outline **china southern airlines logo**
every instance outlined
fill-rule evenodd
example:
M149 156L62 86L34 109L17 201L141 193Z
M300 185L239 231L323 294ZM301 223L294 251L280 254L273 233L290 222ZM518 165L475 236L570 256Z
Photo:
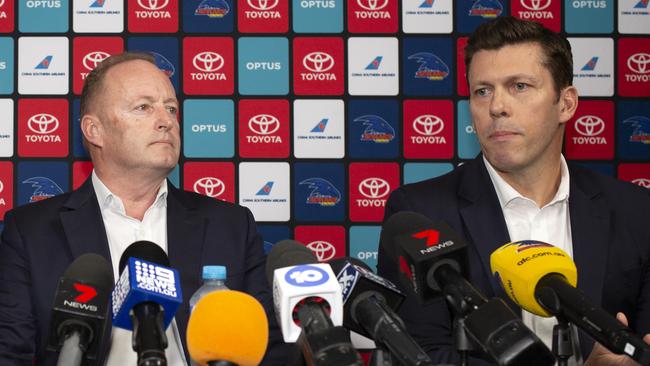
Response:
M641 0L633 7L636 9L647 9L649 4L650 0Z
M449 74L449 67L437 56L431 53L423 52L419 52L408 57L409 60L414 60L421 65L415 73L415 78L422 78L430 80L444 80Z
M155 63L161 71L163 71L168 77L172 77L173 76L175 72L175 68L173 64L166 58L162 55L156 52L150 52L154 57Z
M300 182L299 185L308 185L308 188L312 190L306 201L306 204L316 204L321 206L330 207L336 205L340 201L341 193L333 184L326 180L321 178L310 178Z
M90 8L103 8L105 4L106 0L95 0L90 6Z
M584 71L593 71L595 68L597 64L599 57L592 57L582 68L581 70Z
M377 143L387 143L393 140L395 136L395 131L389 123L379 116L375 115L365 115L354 119L354 122L362 122L366 128L361 136L361 141L371 141Z
M256 196L266 196L270 195L270 193L274 184L274 182L272 181L268 181L256 194Z
M469 11L469 16L480 16L484 18L495 18L501 14L503 10L502 4L497 0L476 0L472 6Z
M433 4L434 4L434 0L425 0L420 4L419 8L432 8Z
M309 132L316 133L322 133L324 132L326 127L329 120L328 118L324 118Z
M45 70L49 69L53 56L49 55L47 56L35 66L35 69L40 69Z
M371 63L366 66L365 70L378 70L380 66L383 56L377 56Z
M223 0L203 0L196 9L194 13L195 16L207 16L210 18L222 18L230 12L230 8L227 2Z
M629 140L631 142L640 142L644 144L650 144L650 118L643 116L633 116L623 121L623 124L629 125L633 130Z
M30 197L30 202L36 202L64 193L62 189L53 181L48 178L44 177L33 177L27 179L22 182L24 184L31 184L32 188L34 188L34 191Z

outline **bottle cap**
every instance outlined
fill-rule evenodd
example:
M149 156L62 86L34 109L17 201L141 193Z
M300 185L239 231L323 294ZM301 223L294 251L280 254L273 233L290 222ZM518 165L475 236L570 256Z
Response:
M217 265L207 265L203 267L202 276L204 280L225 280L227 272L225 266Z

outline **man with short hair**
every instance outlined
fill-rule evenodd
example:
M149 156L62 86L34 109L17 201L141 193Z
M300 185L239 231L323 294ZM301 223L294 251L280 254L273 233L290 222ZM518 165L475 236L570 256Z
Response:
M470 94L469 104L474 127L481 147L479 156L444 176L401 187L392 193L386 205L385 220L397 211L415 211L435 221L444 220L468 243L468 279L487 297L499 296L515 308L490 270L490 254L505 243L529 239L551 243L563 249L575 260L578 270L578 286L589 298L612 314L619 312L626 314L631 327L640 334L650 333L650 227L647 220L650 215L650 194L639 187L607 177L567 162L561 154L565 125L575 113L578 103L577 89L572 85L572 58L570 44L566 39L534 22L524 21L511 17L500 17L477 28L468 41L465 60ZM436 362L452 362L458 359L452 343L452 317L443 298L428 306L422 306L410 295L400 310L409 330ZM612 355L582 332L575 332L580 344L573 361L579 363L593 352L587 363L600 365L633 363L628 357ZM543 318L522 310L522 319L550 348L554 318ZM380 247L378 266L379 274L398 283L398 268Z
M180 151L179 103L169 78L158 68L150 54L126 53L108 58L88 75L81 97L81 130L94 167L91 177L77 190L36 203L16 208L6 214L0 254L0 365L52 365L59 355L46 350L53 300L59 278L74 259L85 252L98 253L112 262L114 279L118 277L118 264L124 250L134 241L147 240L155 243L168 253L171 265L180 272L183 302L166 332L169 343L166 353L169 366L187 365L189 360L185 341L189 310L189 297L201 286L201 266L213 264L226 265L228 273L227 285L230 289L248 292L263 304L270 322L269 343L264 364L286 365L286 350L275 320L271 297L265 276L265 254L252 214L247 208L176 189L165 179L178 162ZM135 365L137 357L131 346L131 332L114 328L102 340L97 365Z

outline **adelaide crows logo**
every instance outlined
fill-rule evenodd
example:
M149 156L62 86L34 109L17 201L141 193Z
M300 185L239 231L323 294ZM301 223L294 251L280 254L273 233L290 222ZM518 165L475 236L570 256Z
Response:
M430 80L444 80L449 74L449 67L437 56L431 53L423 52L419 52L408 57L409 60L414 60L420 64L420 66L415 74L415 78L424 78Z
M469 16L480 16L484 18L494 18L498 16L502 13L503 7L501 3L497 0L476 0L472 6L469 11Z
M156 52L150 52L154 58L155 63L161 71L163 71L168 77L172 77L173 76L175 72L175 68L171 61L170 61L161 54Z
M30 198L30 203L40 201L60 194L64 193L62 189L53 181L48 178L44 177L34 177L26 179L21 183L25 184L30 184L35 189Z
M308 188L312 190L306 201L306 204L316 204L321 206L330 207L335 205L341 200L341 193L332 183L322 178L309 178L298 183L301 185L308 185Z
M365 115L354 119L354 122L362 122L366 127L361 136L361 141L372 141L376 143L387 143L393 140L395 136L395 131L389 123L379 116L375 115Z
M194 13L195 16L207 16L210 18L222 18L230 12L230 7L226 1L222 0L203 0L196 9Z
M633 130L629 140L631 142L640 142L646 144L650 144L650 118L643 116L633 116L623 121L623 123L630 126Z

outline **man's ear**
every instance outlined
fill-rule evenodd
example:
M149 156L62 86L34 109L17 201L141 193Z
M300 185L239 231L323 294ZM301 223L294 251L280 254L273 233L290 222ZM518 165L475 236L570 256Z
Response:
M568 86L561 91L558 103L559 103L559 123L565 123L572 118L575 113L578 106L578 94L577 89L573 86Z
M81 130L86 140L91 144L97 146L103 146L103 127L100 119L95 115L91 114L87 114L82 117L80 125L81 125Z

